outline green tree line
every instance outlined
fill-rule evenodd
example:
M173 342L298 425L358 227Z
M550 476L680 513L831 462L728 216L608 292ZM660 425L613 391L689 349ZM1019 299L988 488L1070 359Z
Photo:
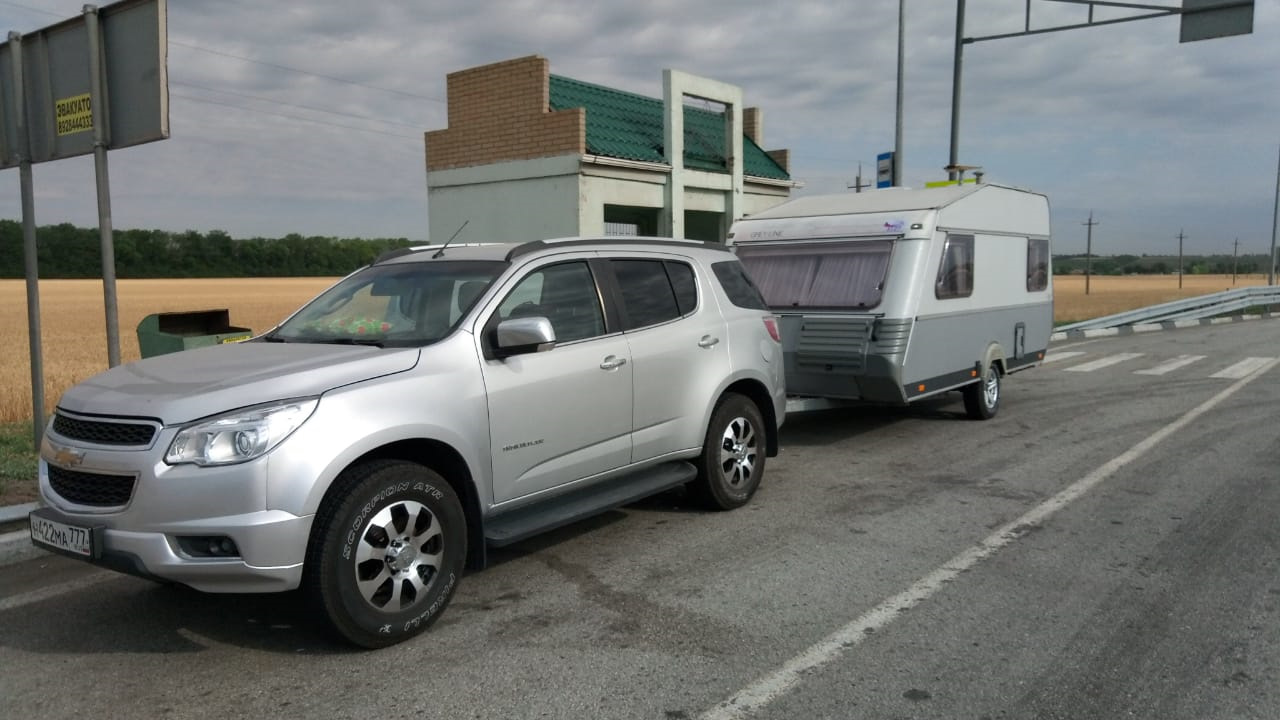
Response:
M292 276L342 276L366 264L385 251L414 244L406 239L373 239L312 237L290 234L282 238L235 239L219 229L204 233L133 229L112 232L117 278L287 277ZM38 268L41 279L101 278L102 268L98 228L81 228L65 223L37 228ZM11 220L0 220L0 278L21 278L25 276L21 223Z
M1177 256L1151 255L1125 255L1105 256L1093 255L1089 264L1091 274L1102 275L1167 274L1179 272L1179 260ZM1235 257L1228 255L1184 255L1182 262L1183 272L1188 275L1213 274L1230 275L1234 272L1241 274L1266 273L1270 270L1265 253ZM1054 255L1054 274L1083 274L1086 266L1086 256L1080 255Z

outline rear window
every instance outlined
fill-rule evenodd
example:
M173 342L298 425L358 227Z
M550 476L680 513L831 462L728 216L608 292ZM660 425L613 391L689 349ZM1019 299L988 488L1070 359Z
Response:
M712 264L712 269L728 298L734 305L749 309L768 310L768 306L760 291L748 276L741 263L736 261L724 261Z
M892 248L891 240L861 240L815 243L794 243L756 247L738 246L739 258L759 287L768 306L774 308L847 308L866 309L880 305Z
M622 296L627 328L631 329L653 325L678 318L681 314L679 303L663 262L654 260L613 260L612 264Z
M1033 238L1027 240L1027 280L1026 287L1029 292L1041 291L1046 289L1048 285L1049 267L1049 241L1045 239L1037 239Z
M682 262L666 261L664 264L673 288L675 292L681 315L685 315L694 311L697 306L697 295L696 282L693 270L690 266Z

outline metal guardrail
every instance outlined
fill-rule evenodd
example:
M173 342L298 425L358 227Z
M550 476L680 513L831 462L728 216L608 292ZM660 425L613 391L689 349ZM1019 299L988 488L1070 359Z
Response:
M1280 306L1280 286L1262 286L1236 289L1165 303L1057 327L1054 332L1066 332L1101 329L1147 324L1170 323L1209 318L1242 313L1247 309L1257 307L1266 308L1269 314L1271 307Z

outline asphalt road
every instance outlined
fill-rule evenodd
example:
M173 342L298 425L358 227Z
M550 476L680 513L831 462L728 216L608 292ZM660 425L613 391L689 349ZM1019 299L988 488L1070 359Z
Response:
M1045 366L1006 379L1001 413L989 423L964 420L958 396L905 410L849 409L791 416L761 492L746 509L720 515L694 511L674 492L506 549L488 570L466 576L450 609L429 633L387 651L356 652L319 636L292 596L210 596L115 575L51 555L0 569L0 714L6 717L715 718L1274 718L1280 715L1280 429L1280 321L1268 320L1056 345Z

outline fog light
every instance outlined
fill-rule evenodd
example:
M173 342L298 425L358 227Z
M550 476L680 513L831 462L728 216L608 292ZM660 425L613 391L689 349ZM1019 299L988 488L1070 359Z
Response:
M181 536L177 538L179 546L183 553L194 558L231 558L240 556L238 548L234 541L226 536Z

